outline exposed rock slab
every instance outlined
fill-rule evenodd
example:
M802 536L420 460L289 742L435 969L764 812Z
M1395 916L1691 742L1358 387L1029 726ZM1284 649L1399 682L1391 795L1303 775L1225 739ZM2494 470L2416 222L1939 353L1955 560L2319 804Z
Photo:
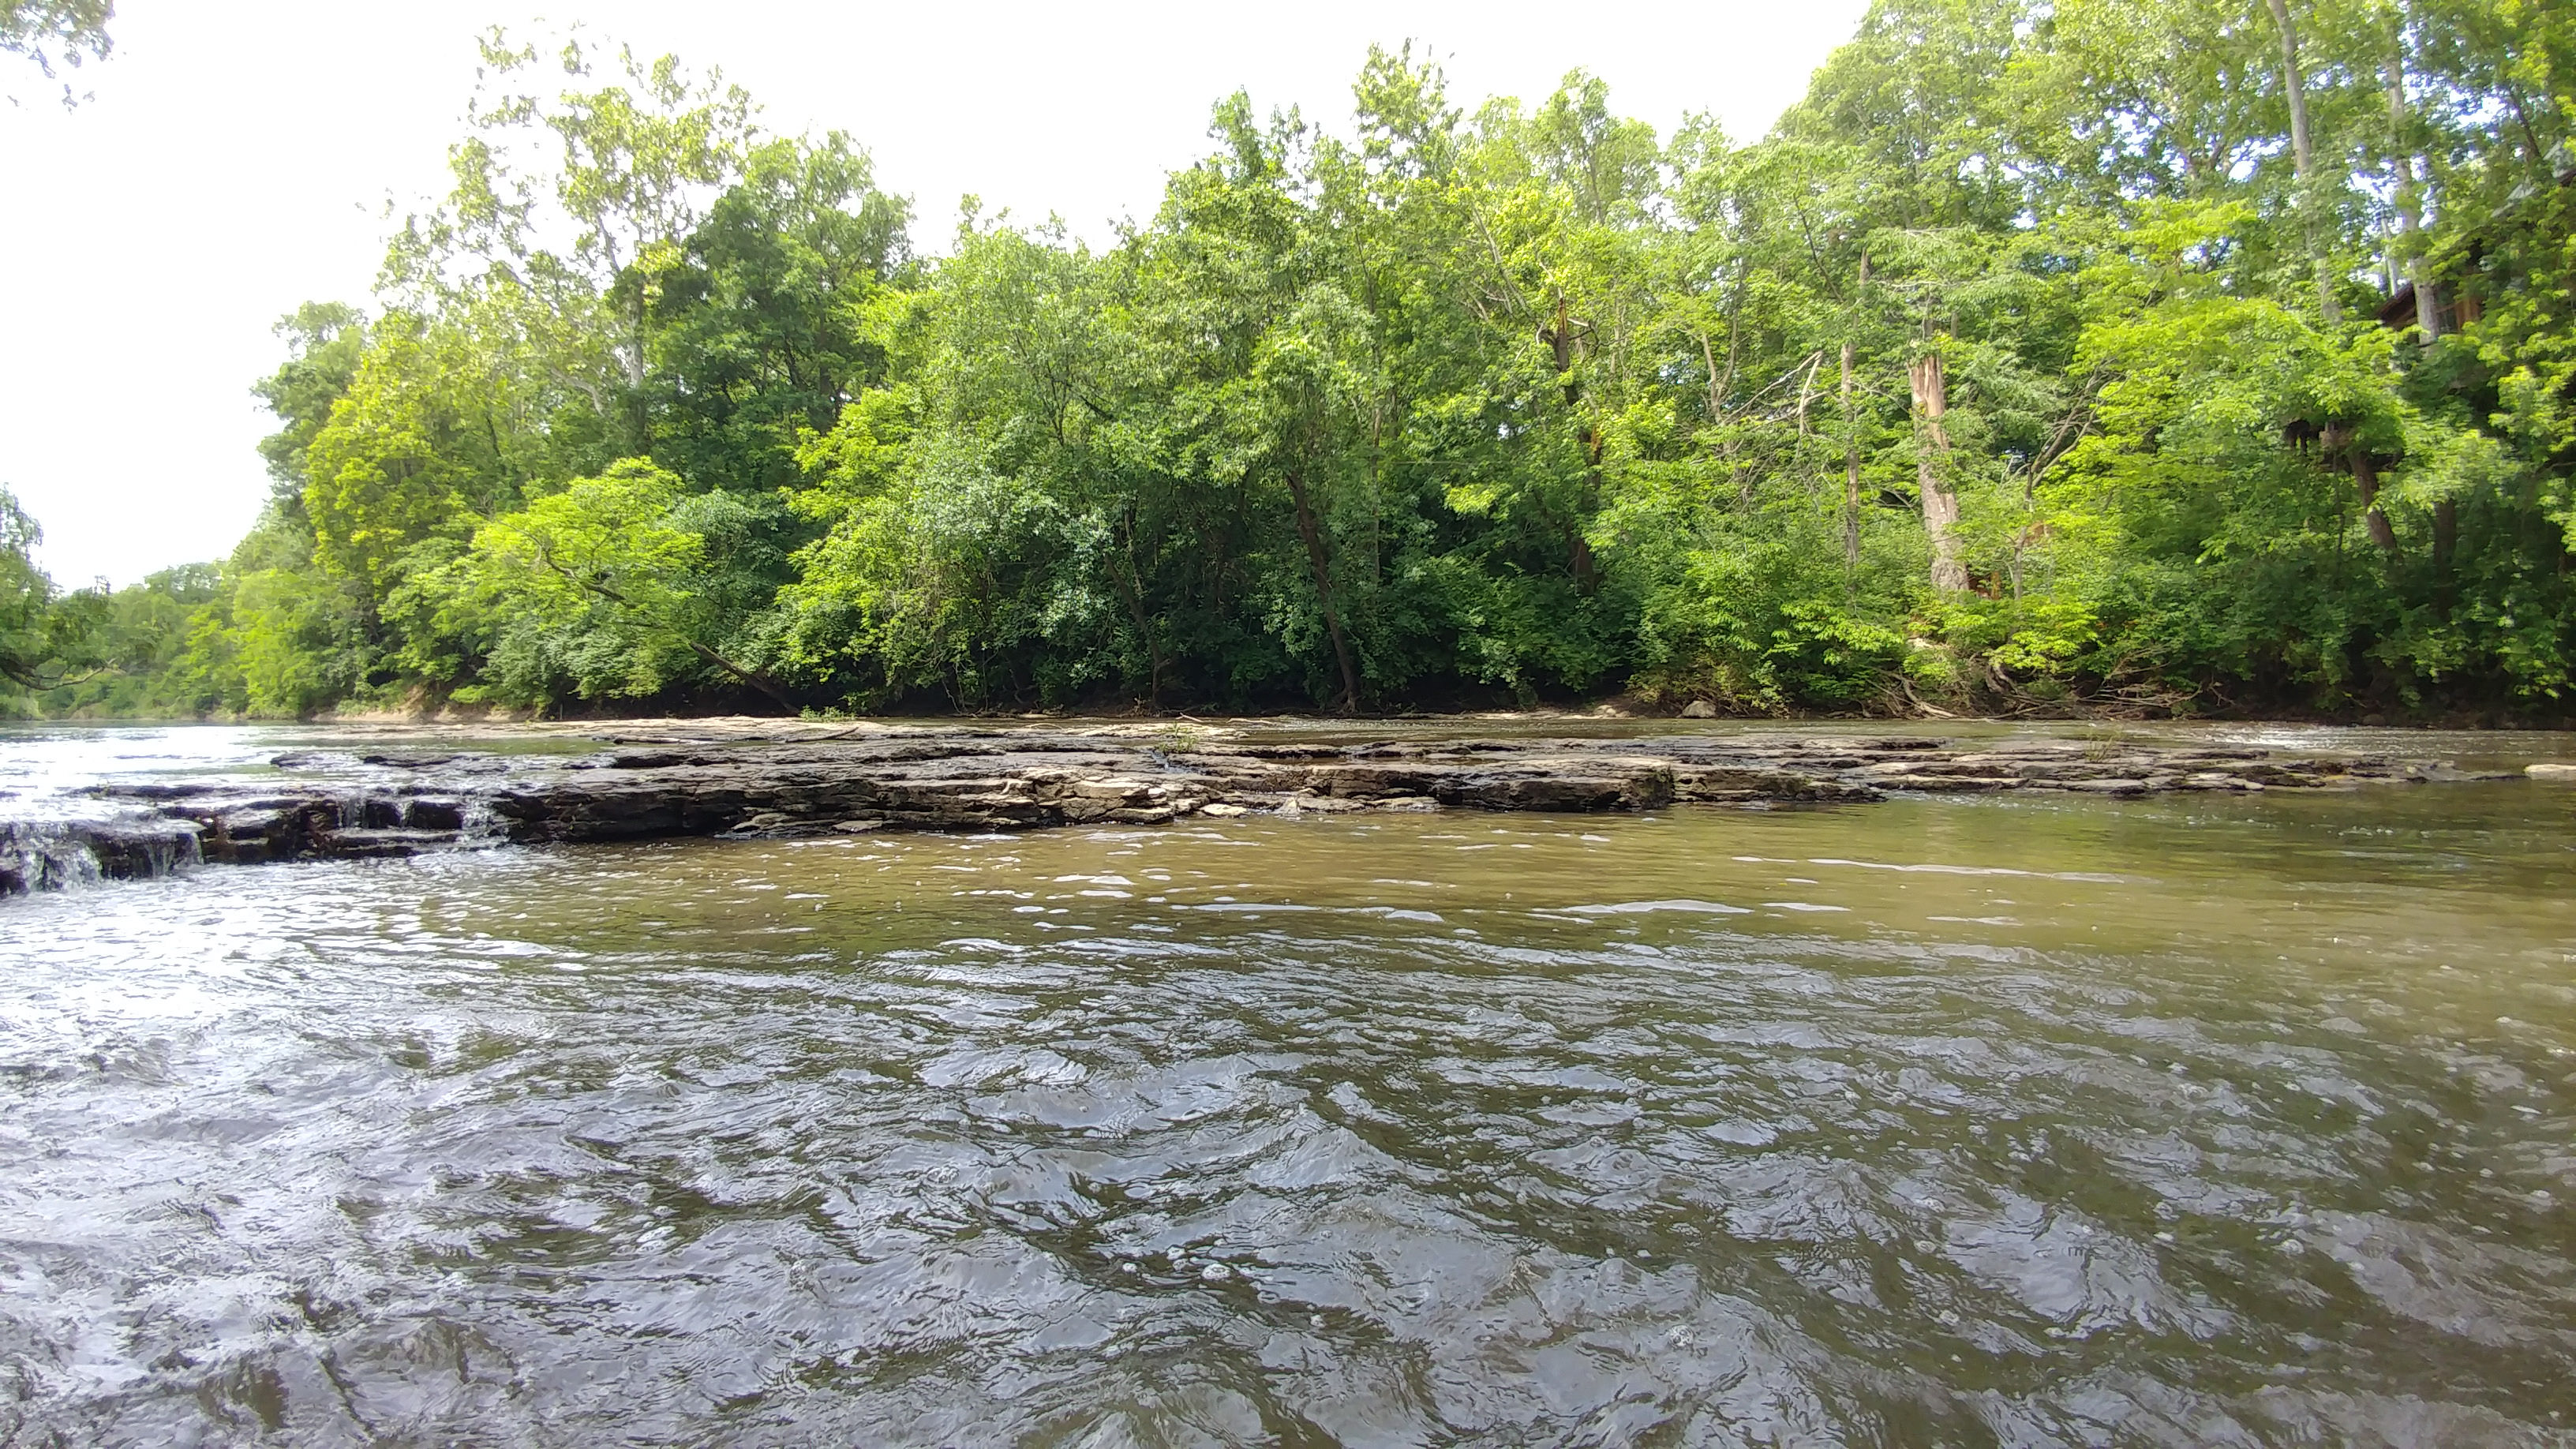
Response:
M2124 796L2183 791L2309 790L2457 776L2439 763L2232 747L2030 738L1958 739L1890 734L1817 737L1738 732L1613 739L1396 737L1337 742L1245 739L1246 731L1131 727L983 729L864 726L829 732L793 728L765 738L668 728L584 754L536 756L468 751L283 754L267 779L106 786L98 793L129 808L115 822L77 826L104 874L156 874L193 859L217 863L397 856L465 844L809 835L884 829L1006 830L1105 825L1154 826L1189 817L1453 809L1568 812L1635 811L1695 803L1771 806L1868 802L1892 792L2048 792ZM0 870L0 891L42 888L48 871L34 858Z

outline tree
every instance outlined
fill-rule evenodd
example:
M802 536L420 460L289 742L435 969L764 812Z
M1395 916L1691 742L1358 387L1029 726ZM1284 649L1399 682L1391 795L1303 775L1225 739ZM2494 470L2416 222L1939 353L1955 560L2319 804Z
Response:
M47 81L59 79L57 66L76 69L87 62L105 60L113 46L107 27L114 16L113 0L0 0L0 53L20 56L32 62ZM76 94L66 82L61 99L67 109L75 108L87 96ZM11 105L20 104L12 94Z
M63 593L34 561L31 553L42 540L41 530L5 485L0 485L0 679L30 692L54 689L100 667L98 639L105 601L102 589Z
M483 84L468 113L476 133L449 152L454 187L444 208L409 219L390 250L387 274L415 308L485 293L525 313L527 341L560 357L552 363L565 381L580 390L630 450L643 447L649 313L664 277L715 198L737 179L757 134L749 95L714 72L696 79L670 54L647 62L622 46L614 54L615 83L553 93L506 89L545 64L535 43L515 44L497 27L481 40ZM554 66L572 83L598 80L601 55L575 32L553 54ZM594 358L604 352L607 377L595 376Z
M490 683L463 697L499 697L515 703L552 704L564 681L583 699L650 697L686 675L683 659L715 666L792 713L796 706L774 679L723 656L702 638L710 535L721 531L722 519L691 505L682 480L642 459L630 459L485 524L440 581L452 588L451 606L489 637Z
M279 490L252 536L208 577L106 601L131 679L48 695L48 708L162 699L261 713L444 701L669 709L736 705L1386 708L1632 692L1747 711L2552 710L2576 683L2576 152L2568 151L2576 40L2566 7L2519 0L1880 0L1768 136L1733 139L1702 117L1661 139L1579 72L1542 97L1462 104L1413 50L1370 53L1346 128L1229 96L1152 214L1098 247L970 204L945 256L919 256L856 140L760 135L749 98L720 79L578 39L551 58L496 34L448 199L395 236L380 297L288 319L285 363L258 388L281 422L263 448Z

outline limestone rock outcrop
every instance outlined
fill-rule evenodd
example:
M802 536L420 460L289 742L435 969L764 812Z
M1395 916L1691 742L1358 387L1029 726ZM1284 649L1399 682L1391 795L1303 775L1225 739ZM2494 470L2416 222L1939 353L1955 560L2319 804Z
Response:
M263 779L110 784L96 793L125 809L114 820L59 827L56 852L0 841L0 892L60 884L75 845L88 851L98 875L158 875L183 864L400 856L466 844L619 842L681 837L770 837L886 829L1009 830L1098 825L1155 826L1195 816L1438 810L1601 812L1708 803L1758 807L1862 803L1896 792L2030 791L2122 796L2170 792L2324 788L2445 777L2440 764L2238 747L2017 735L1960 738L1858 732L1823 736L1754 730L1601 738L1459 735L1452 724L1370 738L1254 739L1268 730L1115 726L783 728L760 736L671 724L582 753L534 754L467 750L287 753Z

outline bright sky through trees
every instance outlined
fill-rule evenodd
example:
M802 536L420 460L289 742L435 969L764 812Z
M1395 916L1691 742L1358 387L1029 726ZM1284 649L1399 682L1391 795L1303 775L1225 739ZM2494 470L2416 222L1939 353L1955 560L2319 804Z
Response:
M1860 16L1857 0L1787 6L1739 0L1644 0L1565 22L1562 7L1438 0L1326 0L1288 12L1195 4L838 6L755 0L725 5L619 0L580 13L493 0L415 0L399 5L263 0L217 6L173 0L120 0L112 59L71 75L95 101L65 113L28 68L20 107L0 111L0 268L16 279L0 363L0 477L46 527L42 559L59 580L130 582L154 568L222 556L251 524L269 485L254 443L276 425L247 391L281 356L270 325L306 299L369 303L390 194L408 206L445 191L444 156L473 83L474 37L486 25L581 20L593 34L723 69L757 96L773 133L839 127L874 152L882 185L915 198L917 246L944 251L961 192L1032 219L1054 211L1089 240L1107 240L1114 217L1151 215L1167 172L1203 154L1210 105L1237 87L1341 130L1366 46L1420 38L1448 63L1457 95L1543 97L1575 66L1605 77L1618 107L1668 134L1686 111L1712 110L1738 138L1760 135Z

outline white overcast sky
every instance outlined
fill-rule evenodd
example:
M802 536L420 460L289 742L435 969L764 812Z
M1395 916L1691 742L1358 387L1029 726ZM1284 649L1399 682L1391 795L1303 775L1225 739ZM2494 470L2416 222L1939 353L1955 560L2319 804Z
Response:
M412 206L443 191L445 154L473 85L474 35L493 23L552 32L576 20L592 35L721 67L756 96L771 131L846 129L875 153L881 184L916 201L916 244L935 251L952 230L961 194L1035 221L1052 212L1095 241L1120 217L1151 215L1165 174L1202 153L1210 103L1236 88L1340 129L1367 45L1418 40L1444 60L1460 103L1498 94L1537 100L1575 66L1606 78L1616 106L1667 134L1687 111L1714 111L1737 137L1760 135L1858 20L1865 0L1643 0L1595 5L1318 0L1292 6L988 1L976 6L821 4L776 0L570 0L543 6L484 0L118 0L113 58L73 76L96 99L66 114L31 67L1 56L0 160L0 475L47 530L42 559L61 582L132 581L158 567L223 556L252 521L269 485L253 445L273 424L246 389L280 358L271 324L303 299L366 301L381 253L386 198Z

